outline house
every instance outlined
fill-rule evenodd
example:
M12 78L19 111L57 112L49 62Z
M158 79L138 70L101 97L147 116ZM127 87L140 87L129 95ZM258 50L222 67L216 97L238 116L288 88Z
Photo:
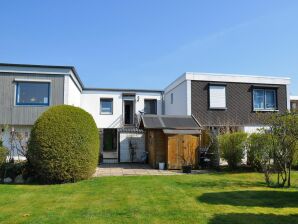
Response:
M139 123L141 114L152 114L161 115L163 110L162 103L162 91L154 90L115 89L84 88L81 95L81 102L80 107L89 112L93 117L99 129L101 138L101 150L103 157L105 163L130 162L142 162L142 159L145 153L145 136L143 131L137 128Z
M38 117L50 106L65 104L81 107L92 115L97 125L101 140L101 150L103 157L103 162L109 163L126 162L140 162L144 160L144 155L151 150L148 145L148 136L146 132L155 133L162 132L165 137L165 145L169 140L168 136L177 134L181 138L185 135L196 136L200 139L200 134L191 132L186 124L190 117L198 124L195 130L208 129L219 131L224 128L233 128L243 130L247 132L253 132L263 125L264 117L269 116L271 112L283 113L290 109L289 87L290 83L290 78L215 74L195 73L185 73L173 82L163 90L89 88L85 87L79 77L74 67L70 66L55 66L41 65L7 64L1 63L0 68L0 124L5 146L11 149L12 154L16 157L19 144L13 141L11 137L14 133L22 133L23 141L27 141L30 135L30 129ZM178 134L174 132L182 128L173 126L157 126L154 130L144 124L149 115L163 121L165 115L170 116L178 116L182 119L180 125L185 126ZM143 128L139 128L143 116ZM157 153L158 147L150 153ZM173 133L165 131L170 129ZM155 157L155 163L159 160Z
M162 114L163 108L162 99L163 91L155 90L127 89L115 89L85 88L74 67L70 66L24 65L16 64L0 64L0 124L5 146L9 148L15 159L24 159L16 156L20 144L11 138L12 134L21 132L23 137L22 141L26 142L29 137L31 128L36 120L48 107L61 104L77 106L83 108L92 115L101 134L101 151L103 154L104 162L140 162L145 150L145 143L143 131L137 128L141 113L152 114ZM131 157L130 146L133 142L136 148L134 154L134 158ZM4 126L9 125L8 131Z
M244 131L249 133L254 132L264 125L264 120L273 112L283 113L290 109L289 87L290 83L290 78L280 77L234 75L224 74L194 73L192 72L187 72L174 81L164 90L165 108L165 114L170 115L193 115L199 123L206 129L211 129L219 132L222 129L231 128Z
M297 113L298 105L298 96L290 96L290 105L291 111L295 112L296 111Z

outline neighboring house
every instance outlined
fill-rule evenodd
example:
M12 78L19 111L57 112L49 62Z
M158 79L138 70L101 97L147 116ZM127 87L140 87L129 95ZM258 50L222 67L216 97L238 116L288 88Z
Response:
M295 112L296 111L297 113L298 107L298 96L290 96L290 103L291 107L290 105L291 111Z
M2 134L4 137L4 145L8 147L16 157L19 144L11 141L11 133L22 133L24 141L28 140L32 126L38 117L51 106L64 104L71 105L83 108L92 115L101 134L101 148L106 162L130 162L132 159L136 162L141 160L142 155L145 151L144 133L137 128L141 113L150 114L162 114L162 91L154 90L112 89L85 88L77 74L74 67L68 66L52 66L9 64L0 64L0 122ZM132 145L136 148L134 151L134 158L132 158L130 149ZM5 125L9 125L9 129L5 130Z
M186 118L192 115L202 128L236 127L247 132L253 132L263 125L261 117L267 116L272 112L282 113L290 109L289 86L290 78L265 77L193 73L186 73L178 78L163 91L159 90L85 88L74 67L70 66L25 65L19 64L0 64L0 124L5 146L16 152L16 145L11 142L11 133L23 133L24 141L29 139L31 127L39 116L50 106L65 104L81 107L92 115L100 132L101 140L101 151L103 155L104 162L141 162L146 150L144 130L138 128L141 114L162 115L180 115ZM6 131L5 125L10 125Z
M141 162L145 152L145 139L143 131L137 128L139 123L141 114L162 114L162 91L150 90L117 89L106 89L84 88L81 97L81 107L90 113L93 117L101 133L101 151L105 162L113 163L116 162Z
M231 127L249 132L253 132L263 125L264 118L268 117L271 112L276 112L283 113L290 109L289 90L290 78L278 77L270 77L235 75L198 73L187 72L181 76L167 87L164 92L165 104L165 114L172 115L193 115L203 127L207 127L213 129L217 129Z

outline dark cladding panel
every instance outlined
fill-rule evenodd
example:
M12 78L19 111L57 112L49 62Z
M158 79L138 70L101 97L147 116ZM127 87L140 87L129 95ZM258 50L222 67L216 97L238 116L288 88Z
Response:
M210 82L202 81L191 81L191 101L192 115L204 126L231 125L262 125L264 120L271 114L267 112L259 112L257 113L253 111L253 99L252 94L253 88L256 84L242 83L226 83L226 103L227 109L223 110L209 109L209 96L208 87L210 84ZM286 85L275 85L274 88L277 89L277 101L278 109L279 113L283 113L287 111L287 94ZM258 86L273 88L272 85L258 84Z

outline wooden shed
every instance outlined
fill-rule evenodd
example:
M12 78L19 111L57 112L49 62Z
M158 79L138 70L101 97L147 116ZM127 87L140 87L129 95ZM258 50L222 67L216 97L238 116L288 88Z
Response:
M180 169L186 159L190 160L194 168L198 166L198 149L200 145L200 141L201 129L199 123L191 116L179 116L157 115L143 115L140 124L140 128L145 130L146 151L148 152L148 157L149 163L153 168L157 168L160 162L165 162L168 169Z

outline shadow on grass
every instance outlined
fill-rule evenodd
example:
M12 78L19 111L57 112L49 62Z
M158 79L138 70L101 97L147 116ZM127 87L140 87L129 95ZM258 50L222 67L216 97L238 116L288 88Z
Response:
M279 224L286 223L293 224L298 222L298 215L286 215L288 216L269 214L249 214L243 213L245 214L230 213L232 214L227 214L217 215L211 219L208 223L211 224L267 224L265 223L272 224Z
M265 207L279 208L288 207L298 207L298 191L230 191L232 192L227 192L205 193L198 197L198 201L210 204L215 204L239 206Z

